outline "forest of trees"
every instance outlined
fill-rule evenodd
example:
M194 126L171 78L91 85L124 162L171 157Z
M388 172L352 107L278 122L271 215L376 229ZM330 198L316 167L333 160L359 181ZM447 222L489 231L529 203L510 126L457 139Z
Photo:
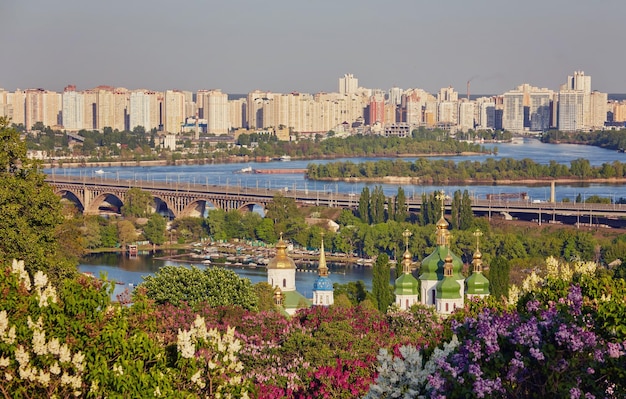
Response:
M626 164L616 161L598 166L593 166L588 159L581 158L571 161L570 166L551 161L547 164L540 164L530 159L498 158L500 159L488 158L483 162L467 160L459 161L420 158L412 162L399 159L395 160L386 159L361 163L345 162L333 162L322 164L309 164L307 168L307 178L314 180L348 179L352 178L381 179L391 176L415 178L424 183L441 184L453 182L467 182L496 183L502 180L517 180L524 179L543 180L564 178L571 179L600 179L622 178L626 177Z

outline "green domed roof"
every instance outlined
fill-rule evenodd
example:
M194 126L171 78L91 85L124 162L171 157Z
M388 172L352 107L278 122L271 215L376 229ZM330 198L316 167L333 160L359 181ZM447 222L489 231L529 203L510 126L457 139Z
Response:
M433 252L422 261L421 266L419 280L439 280L443 279L443 268L445 261L445 259L449 252L449 249L445 246L439 245ZM463 265L461 258L454 254L450 253L452 257L453 271L453 277L458 280L462 280L464 278L461 273Z
M474 272L466 279L467 289L466 293L473 295L490 295L489 286L489 282L487 278L483 274L479 272Z
M397 278L395 282L395 286L394 295L419 295L419 283L417 279L413 275L409 273L410 274L403 274L398 278Z
M441 299L456 299L461 298L460 291L461 288L459 283L452 277L447 277L442 280L437 284L436 289L436 298Z

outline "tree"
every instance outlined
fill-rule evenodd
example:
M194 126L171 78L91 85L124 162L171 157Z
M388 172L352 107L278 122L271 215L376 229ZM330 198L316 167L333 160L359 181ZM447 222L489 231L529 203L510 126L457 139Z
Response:
M362 190L359 200L358 211L359 216L362 221L367 224L371 223L370 216L370 196L369 187L365 186Z
M127 220L122 220L117 223L118 242L119 241L123 250L126 246L126 245L137 240L137 233L135 227L133 223Z
M405 222L408 216L408 212L406 202L406 197L404 189L402 187L398 187L397 195L395 201L395 220L398 222Z
M130 188L126 194L124 204L121 209L122 215L126 217L146 217L150 212L150 206L153 202L152 196L149 192L141 190L140 188Z
M335 298L343 296L350 302L352 306L356 306L372 295L366 290L365 283L361 280L357 281L351 281L345 284L333 283L333 289ZM336 299L334 303L337 303Z
M45 271L49 277L56 282L75 273L75 266L60 249L57 235L64 230L59 228L64 222L60 200L45 180L45 176L41 171L38 163L27 158L25 143L20 140L19 133L14 129L9 127L9 119L0 116L0 262L6 265L11 259L23 259L29 272L33 273L37 270Z
M167 223L164 217L157 213L153 213L150 217L143 230L145 238L152 243L158 245L162 245L165 241L165 234Z
M509 286L509 280L510 266L509 262L505 257L498 256L493 259L489 268L489 274L488 276L490 284L490 294L496 298L508 298Z
M376 186L371 196L370 201L370 217L371 223L376 224L385 222L385 196L383 191L382 186Z
M382 253L377 258L373 267L372 286L372 293L377 305L378 310L384 313L393 301L393 290L390 284L390 272L389 259L386 254Z
M462 230L469 229L473 225L474 221L474 216L472 208L472 201L467 190L464 190L461 200L461 203L459 219L459 228Z
M145 287L147 297L160 304L168 303L177 306L185 302L193 306L201 303L205 303L210 306L233 305L240 306L246 309L255 310L257 306L257 294L249 279L241 279L234 271L222 268L213 267L202 270L194 266L190 268L173 266L164 266L157 271L154 276L146 276L140 286Z

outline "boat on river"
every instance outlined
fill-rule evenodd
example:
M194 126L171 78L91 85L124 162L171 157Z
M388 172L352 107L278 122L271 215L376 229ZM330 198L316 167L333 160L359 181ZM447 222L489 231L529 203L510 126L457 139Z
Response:
M253 173L253 168L249 166L247 167L245 167L235 172L236 173L242 174L246 174Z

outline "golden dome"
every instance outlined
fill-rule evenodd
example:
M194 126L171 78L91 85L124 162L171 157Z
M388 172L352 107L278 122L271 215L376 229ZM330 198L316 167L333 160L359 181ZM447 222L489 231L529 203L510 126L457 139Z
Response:
M268 264L267 269L296 269L295 262L287 254L287 246L283 240L281 235L280 239L276 246L276 256L270 260Z

